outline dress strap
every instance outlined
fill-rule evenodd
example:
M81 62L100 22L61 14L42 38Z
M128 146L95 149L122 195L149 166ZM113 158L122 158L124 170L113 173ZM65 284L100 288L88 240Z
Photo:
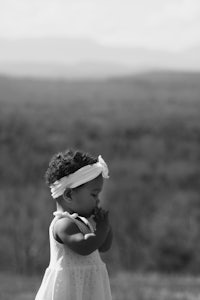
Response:
M60 211L57 211L53 212L53 214L54 216L59 218L68 217L74 219L78 217L78 214L76 213L70 214L69 212L65 211L64 212Z
M93 233L94 233L94 229L90 222L89 221L89 220L84 217L80 216L78 216L80 220L81 219L84 224L89 227L90 231Z

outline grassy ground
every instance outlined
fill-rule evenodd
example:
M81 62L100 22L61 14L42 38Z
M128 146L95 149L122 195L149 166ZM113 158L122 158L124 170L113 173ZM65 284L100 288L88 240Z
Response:
M130 273L118 273L116 276L111 278L111 285L113 297L113 300L184 300L196 300L200 299L200 277L182 276L177 276L173 275L169 276L156 274L145 275ZM36 277L25 277L4 273L0 273L0 300L34 300L34 297L40 283L40 278Z

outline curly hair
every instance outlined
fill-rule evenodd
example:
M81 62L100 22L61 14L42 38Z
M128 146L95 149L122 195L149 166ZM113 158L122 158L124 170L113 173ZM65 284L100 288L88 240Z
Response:
M70 149L63 152L60 152L54 155L50 161L49 166L45 174L45 178L46 182L49 186L57 180L72 173L73 173L79 169L87 165L93 164L97 162L97 158L92 157L91 155L82 151L79 151Z

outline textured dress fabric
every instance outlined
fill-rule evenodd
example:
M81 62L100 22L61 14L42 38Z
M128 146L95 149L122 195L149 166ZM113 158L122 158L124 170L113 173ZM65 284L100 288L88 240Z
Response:
M50 248L50 263L45 273L39 290L36 296L35 300L112 300L108 274L105 263L102 261L98 249L89 255L83 256L76 253L64 244L57 242L53 236L53 226L58 219L64 217L71 218L79 228L82 233L85 234L93 232L93 228L88 220L75 214L71 215L66 212L54 212L55 217L51 223L49 228Z

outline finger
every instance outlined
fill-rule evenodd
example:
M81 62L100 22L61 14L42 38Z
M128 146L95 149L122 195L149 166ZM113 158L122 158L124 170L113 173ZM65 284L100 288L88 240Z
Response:
M105 218L106 216L107 218L108 212L107 210L103 210L103 214Z
M105 213L105 219L107 223L109 219L109 212L107 210Z

